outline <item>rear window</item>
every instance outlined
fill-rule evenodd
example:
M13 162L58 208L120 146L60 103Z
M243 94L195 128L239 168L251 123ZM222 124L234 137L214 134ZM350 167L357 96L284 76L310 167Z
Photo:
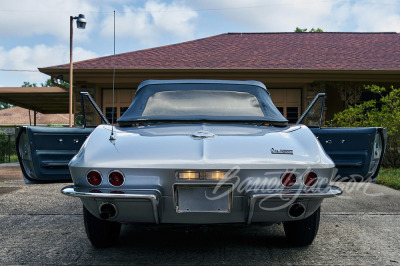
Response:
M207 90L177 90L175 91L166 91L158 92L149 97L143 112L142 116L197 116L245 116L262 117L264 116L257 98L252 94L245 92L229 91Z

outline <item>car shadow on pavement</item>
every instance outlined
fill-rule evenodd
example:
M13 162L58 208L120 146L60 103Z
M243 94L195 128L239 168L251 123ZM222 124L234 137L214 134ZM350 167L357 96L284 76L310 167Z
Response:
M277 224L269 226L263 225L252 225L248 226L242 225L184 225L169 225L153 226L135 225L123 225L119 240L119 246L129 246L133 247L146 246L150 248L161 248L182 250L183 249L197 248L201 247L207 249L211 249L223 246L228 242L230 246L259 246L279 248L290 247L286 240L282 225Z

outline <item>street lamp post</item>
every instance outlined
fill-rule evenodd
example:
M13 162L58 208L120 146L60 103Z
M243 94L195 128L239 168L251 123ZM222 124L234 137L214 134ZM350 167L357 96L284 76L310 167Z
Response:
M69 84L70 82L69 91L69 127L72 127L73 123L73 117L72 119L73 109L73 20L76 19L77 21L77 28L80 29L85 29L86 24L86 20L84 14L80 14L76 17L70 16L70 75Z

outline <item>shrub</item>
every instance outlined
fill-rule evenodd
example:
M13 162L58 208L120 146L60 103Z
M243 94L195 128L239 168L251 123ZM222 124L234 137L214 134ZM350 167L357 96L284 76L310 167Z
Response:
M388 139L385 153L385 157L383 161L384 166L389 167L400 167L400 155L399 151L400 145L400 88L392 88L388 89L374 85L369 86L365 86L365 89L374 93L378 96L378 99L369 100L357 105L352 106L345 110L334 115L334 118L326 123L328 126L349 127L382 127L387 128Z
M11 158L12 155L15 154L15 140L0 130L0 163L9 162L10 162Z

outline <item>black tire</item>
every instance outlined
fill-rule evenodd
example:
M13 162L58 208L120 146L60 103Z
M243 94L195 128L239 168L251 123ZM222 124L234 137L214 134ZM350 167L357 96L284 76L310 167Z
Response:
M118 239L120 231L121 224L117 222L112 222L100 219L94 216L87 210L85 206L83 206L83 214L85 229L88 238L94 247L98 248L102 248L109 247L116 243Z
M316 236L318 231L320 219L320 206L313 214L305 219L287 222L284 223L284 229L286 237L291 244L298 246L306 246L312 244L312 243Z

